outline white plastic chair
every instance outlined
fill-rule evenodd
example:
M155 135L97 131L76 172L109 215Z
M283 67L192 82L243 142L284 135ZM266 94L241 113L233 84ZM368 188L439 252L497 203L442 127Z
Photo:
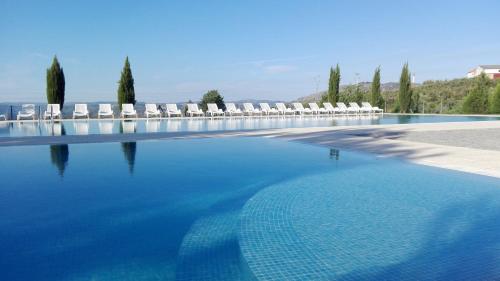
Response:
M153 116L161 117L161 113L157 108L156 104L145 104L145 113L146 118L149 118L151 116L155 117Z
M277 103L274 105L276 105L278 112L278 114L287 115L287 114L292 115L294 115L295 114L293 110L291 108L287 108L284 103Z
M311 109L303 107L302 103L292 103L293 107L294 107L294 111L300 115L307 114L312 114L312 113Z
M60 105L58 104L49 104L47 105L47 109L44 113L44 119L51 118L51 119L55 119L56 118L61 119L62 115L61 117Z
M33 104L23 104L21 108L21 112L20 110L17 115L17 120L20 120L26 118L30 118L34 120L36 115L35 112L35 105Z
M182 114L181 110L178 109L176 104L166 104L166 115L169 117L176 116L181 117L182 115Z
M207 107L206 115L213 116L211 117L218 116L223 116L224 114L224 113L221 108L220 110L217 105L218 104L213 103L209 103L208 102Z
M357 113L357 110L351 107L348 108L345 104L341 102L337 102L337 107L342 111L340 112L347 113Z
M135 109L133 104L122 104L122 108L121 115L122 118L126 118L128 116L135 116L137 119L137 113Z
M237 108L235 104L233 103L226 103L226 109L225 114L231 116L239 116L243 115L243 111L242 113L241 109Z
M329 114L342 113L346 113L346 111L342 111L340 108L336 107L335 107L329 102L324 102L323 104L325 109Z
M245 103L243 104L244 108L243 112L246 116L247 115L251 116L255 114L257 115L261 115L261 111L257 109L255 109L252 103Z
M114 118L114 113L112 109L111 104L99 104L98 117L99 118L101 118L101 116L105 117L107 116L113 118Z
M383 109L378 108L380 107L376 107L370 106L372 105L368 102L362 102L362 108L369 109L371 112L376 113L383 113Z
M309 106L311 110L313 113L314 114L321 114L328 113L325 108L320 108L317 103L313 102L308 104L310 105Z
M88 120L89 118L89 112L87 106L87 104L75 104L75 107L73 113L73 119L77 118L78 117L86 117Z
M203 116L204 114L202 110L198 108L198 105L193 103L189 103L191 104L187 104L188 109L186 113L188 116L192 117L199 116Z
M262 112L267 115L279 115L279 113L277 109L273 108L272 109L268 103L260 103L259 105L261 109Z

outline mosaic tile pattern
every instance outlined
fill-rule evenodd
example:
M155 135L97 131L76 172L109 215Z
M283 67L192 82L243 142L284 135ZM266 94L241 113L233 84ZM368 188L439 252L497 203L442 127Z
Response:
M500 199L497 193L484 204L476 202L478 198L472 194L459 178L443 178L437 170L422 177L415 177L415 171L400 169L397 174L388 172L387 167L375 167L358 168L355 173L367 176L362 178L353 178L352 169L306 177L272 186L260 192L247 202L241 215L239 239L241 250L250 268L259 280L496 280L500 275L500 236L493 235L500 232L500 224L497 220L500 214ZM447 186L435 185L441 181L447 181ZM377 185L373 184L373 179L378 179ZM376 177L384 173L385 177Z
M182 281L187 280L254 280L246 265L240 254L237 238L237 233L239 216L239 212L231 212L222 214L204 217L196 221L184 238L179 253L176 275L176 280Z

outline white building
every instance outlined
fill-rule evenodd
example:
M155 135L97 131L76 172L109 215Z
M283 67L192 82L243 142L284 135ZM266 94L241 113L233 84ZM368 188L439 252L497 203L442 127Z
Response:
M467 78L473 78L478 76L482 73L485 73L489 78L494 79L500 79L500 65L479 65L467 73Z

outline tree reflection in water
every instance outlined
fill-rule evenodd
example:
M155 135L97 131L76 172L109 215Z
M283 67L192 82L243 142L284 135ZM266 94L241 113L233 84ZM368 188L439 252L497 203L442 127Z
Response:
M69 156L69 148L67 144L62 144L58 145L50 145L50 149L51 161L53 165L57 168L60 176L63 177L68 162Z
M125 160L127 161L129 168L130 175L131 174L133 174L135 162L136 150L136 142L123 142L121 143L123 154L124 152Z

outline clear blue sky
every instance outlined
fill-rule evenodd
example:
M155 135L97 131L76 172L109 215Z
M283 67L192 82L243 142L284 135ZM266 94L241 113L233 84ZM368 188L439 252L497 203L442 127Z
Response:
M375 66L382 66L382 82L397 81L402 64L408 61L418 83L430 79L449 79L465 76L468 69L479 64L500 64L500 39L498 35L500 0L485 0L478 4L473 1L360 1L115 1L14 1L0 0L0 101L43 101L45 93L45 71L56 53L66 74L66 99L70 101L116 100L117 83L125 56L129 55L135 80L137 98L141 101L173 102L199 98L206 90L217 89L229 100L248 98L261 98L289 100L315 92L318 80L320 90L326 89L329 67L339 62L344 84L355 82L357 72L361 81L371 80Z

